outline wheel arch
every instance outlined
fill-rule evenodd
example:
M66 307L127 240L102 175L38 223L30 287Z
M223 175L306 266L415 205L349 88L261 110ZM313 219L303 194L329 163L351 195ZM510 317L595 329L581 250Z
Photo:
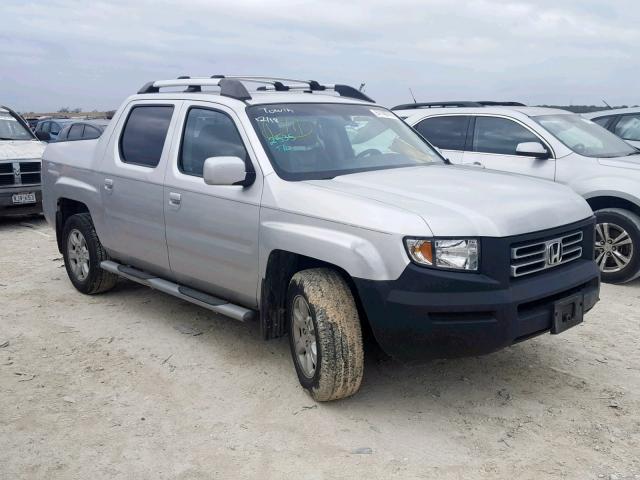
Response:
M58 249L62 254L63 249L62 240L62 234L65 223L70 216L80 213L90 213L88 206L83 202L69 198L64 197L60 197L57 201L55 224L56 237Z
M594 212L606 208L618 208L628 210L640 216L640 201L636 198L621 194L597 194L593 196L587 197L586 200Z
M287 323L286 300L289 283L294 274L300 271L312 268L327 268L335 271L344 279L352 294L357 307L363 331L369 331L370 327L355 284L350 274L343 268L335 264L319 259L285 250L273 250L269 255L264 276L261 281L260 304L260 330L264 339L271 339L280 337L285 335L287 331Z

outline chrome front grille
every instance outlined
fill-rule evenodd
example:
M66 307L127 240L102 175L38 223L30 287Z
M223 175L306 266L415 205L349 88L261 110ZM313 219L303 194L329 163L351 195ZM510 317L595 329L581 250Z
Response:
M41 183L41 162L38 160L32 160L28 161L16 161L4 163L0 163L0 187L5 186L37 185Z
M566 235L547 240L537 241L517 246L511 248L511 277L519 277L562 265L578 259L582 257L583 247L583 235L582 231L577 231Z

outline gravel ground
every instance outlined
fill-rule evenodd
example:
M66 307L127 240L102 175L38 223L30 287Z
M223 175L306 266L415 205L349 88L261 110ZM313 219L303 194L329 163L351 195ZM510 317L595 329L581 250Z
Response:
M124 281L112 292L90 298L75 291L68 280L51 229L38 217L0 221L0 479L139 479L284 478L309 479L342 478L399 478L640 479L640 283L602 287L602 300L581 325L557 337L546 335L488 356L410 366L368 358L361 392L348 400L318 405L298 386L285 338L263 343L255 326L232 321L171 297Z

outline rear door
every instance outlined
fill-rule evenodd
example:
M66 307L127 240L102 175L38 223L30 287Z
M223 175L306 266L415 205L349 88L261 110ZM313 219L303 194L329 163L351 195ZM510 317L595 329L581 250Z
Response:
M119 133L110 140L101 170L101 188L104 212L104 245L114 257L123 262L166 277L170 277L170 272L165 234L164 203L164 193L163 180L173 138L173 132L181 101L150 100L130 104L120 118L114 131Z
M461 164L463 161L463 156L469 125L470 117L465 115L443 115L439 116L428 117L417 123L414 127L418 132L441 151L444 157L448 159L455 164Z
M517 144L529 142L538 142L545 146L549 152L553 152L550 146L539 136L525 125L510 118L491 116L474 116L471 120L470 131L471 131L463 158L463 163L479 165L489 169L499 170L554 180L556 163L554 158L540 159L532 157L517 155L516 150Z
M202 177L204 161L209 157L236 156L245 160L247 171L255 171L257 164L244 129L235 113L225 106L207 102L187 102L185 106L177 135L181 140L177 149L173 152L165 180L164 201L166 216L166 234L172 272L177 281L184 285L248 306L255 306L258 280L258 252L260 201L262 190L262 175L258 174L254 183L246 187L235 185L206 185Z

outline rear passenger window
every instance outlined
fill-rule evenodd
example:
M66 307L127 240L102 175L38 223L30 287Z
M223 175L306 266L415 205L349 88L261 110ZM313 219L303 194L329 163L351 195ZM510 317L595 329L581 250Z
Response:
M85 125L83 136L84 139L96 139L100 137L101 133L97 128L87 125Z
M70 140L78 140L82 138L83 133L84 125L80 124L76 124L71 126L67 134L67 139Z
M221 156L235 156L247 161L247 153L239 133L232 119L222 112L207 109L193 108L188 112L179 159L179 170L187 175L202 176L204 163L207 158Z
M120 153L123 162L150 167L158 166L163 149L174 108L173 106L149 106L137 106L131 109L120 140Z
M469 118L465 116L444 116L428 118L422 121L415 126L416 130L434 145L440 149L451 150L464 150Z
M543 143L537 136L527 129L513 121L504 118L486 117L476 117L475 129L473 139L473 151L478 152L491 153L509 155L516 155L516 148L519 143L532 142Z

